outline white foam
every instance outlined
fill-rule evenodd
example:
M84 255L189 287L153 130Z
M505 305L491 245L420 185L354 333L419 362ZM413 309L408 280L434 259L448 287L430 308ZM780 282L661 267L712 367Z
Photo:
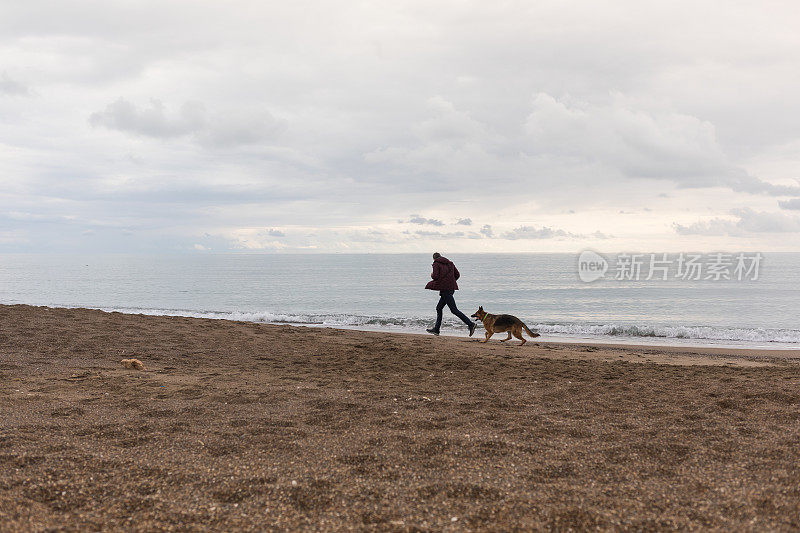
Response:
M800 331L796 330L756 328L733 328L702 326L665 326L643 325L607 325L563 324L536 324L536 328L540 333L585 336L639 337L733 341L739 341L763 343L768 342L793 343L800 343Z

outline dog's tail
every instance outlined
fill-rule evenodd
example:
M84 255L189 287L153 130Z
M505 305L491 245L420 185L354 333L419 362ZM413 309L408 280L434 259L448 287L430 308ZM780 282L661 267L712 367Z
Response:
M533 338L541 336L540 335L540 334L533 332L523 323L522 322L522 326L525 330L528 335Z

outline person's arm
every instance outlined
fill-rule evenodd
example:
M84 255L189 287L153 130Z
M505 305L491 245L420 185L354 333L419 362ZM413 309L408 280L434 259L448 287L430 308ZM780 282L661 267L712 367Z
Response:
M440 267L439 263L434 263L432 272L431 277L434 280L438 280L440 276Z
M460 278L460 274L456 266L454 265L453 264L454 274L454 279L457 280Z

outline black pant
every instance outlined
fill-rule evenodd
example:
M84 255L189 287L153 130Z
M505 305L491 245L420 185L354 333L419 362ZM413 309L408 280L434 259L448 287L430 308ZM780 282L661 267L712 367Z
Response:
M451 312L462 320L468 326L472 324L468 317L461 312L457 307L454 298L454 290L444 290L439 292L440 296L440 299L436 307L437 313L437 317L436 324L434 328L437 333L440 329L441 323L442 321L443 309L446 305Z

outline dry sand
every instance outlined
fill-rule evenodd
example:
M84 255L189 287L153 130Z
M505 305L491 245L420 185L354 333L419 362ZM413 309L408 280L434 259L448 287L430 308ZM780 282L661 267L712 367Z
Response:
M529 343L526 347L467 339L306 328L185 318L136 316L87 310L0 305L0 531L63 530L423 530L636 529L798 530L800 521L800 353ZM123 358L139 358L148 369L144 372L121 367Z

